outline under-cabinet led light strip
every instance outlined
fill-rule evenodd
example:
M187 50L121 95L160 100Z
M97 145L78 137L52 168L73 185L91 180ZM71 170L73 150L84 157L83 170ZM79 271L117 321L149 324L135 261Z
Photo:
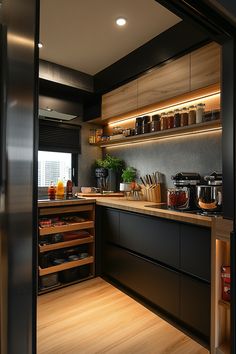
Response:
M222 127L214 127L216 128L211 128L203 130L199 130L190 132L175 134L167 136L159 137L154 137L149 139L134 141L135 140L129 141L127 141L123 143L122 142L120 143L110 145L106 145L106 143L103 143L105 144L100 146L103 147L110 148L123 147L129 145L149 143L154 141L163 140L161 141L165 140L185 138L189 136L196 135L198 136L203 135L215 133L220 132L222 131Z
M163 112L165 112L170 109L172 110L177 109L181 109L187 105L185 104L195 104L202 103L202 102L213 98L220 97L220 91L213 93L198 97L188 100L184 100L175 104L170 105L161 107L157 109L151 111L147 111L141 114L137 115L132 115L131 117L118 120L117 121L108 123L109 126L117 126L117 124L120 124L134 121L136 118L145 115L149 114L153 115L158 113L159 114Z

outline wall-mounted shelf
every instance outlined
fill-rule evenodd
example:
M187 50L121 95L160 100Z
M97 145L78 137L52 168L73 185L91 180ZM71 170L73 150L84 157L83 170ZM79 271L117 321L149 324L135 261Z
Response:
M97 143L92 145L103 147L123 145L133 144L134 143L148 141L157 140L174 137L188 135L201 133L205 132L220 131L222 126L220 120L216 120L212 121L206 122L188 126L176 128L155 132L126 137L120 139Z

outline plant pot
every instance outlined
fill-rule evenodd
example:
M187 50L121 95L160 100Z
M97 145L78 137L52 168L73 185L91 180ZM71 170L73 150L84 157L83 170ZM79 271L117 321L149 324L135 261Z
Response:
M127 192L131 191L131 183L120 183L120 191Z

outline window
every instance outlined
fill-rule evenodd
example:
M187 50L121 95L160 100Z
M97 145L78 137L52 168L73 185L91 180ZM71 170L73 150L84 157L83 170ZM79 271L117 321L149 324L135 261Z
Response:
M51 181L53 181L55 186L59 179L66 182L67 180L72 179L72 154L70 153L51 152L47 151L38 151L38 186L40 187L49 186Z
M62 123L56 123L39 119L39 140L38 163L38 187L44 187L49 186L52 180L56 185L59 179L66 182L68 179L72 180L74 185L77 185L78 181L78 155L80 152L80 126L71 125Z

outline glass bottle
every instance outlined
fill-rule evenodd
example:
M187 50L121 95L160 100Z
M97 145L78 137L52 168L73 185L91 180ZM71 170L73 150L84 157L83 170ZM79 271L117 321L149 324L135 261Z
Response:
M72 185L73 185L71 180L68 180L66 186L66 198L72 198Z
M56 193L56 189L53 180L52 182L51 180L50 185L48 188L48 196L50 200L54 200L55 198Z
M56 198L59 199L63 199L64 197L64 186L63 181L59 180L57 184L56 191Z
M183 107L181 111L180 121L180 125L181 127L189 125L188 124L188 109L185 107Z

